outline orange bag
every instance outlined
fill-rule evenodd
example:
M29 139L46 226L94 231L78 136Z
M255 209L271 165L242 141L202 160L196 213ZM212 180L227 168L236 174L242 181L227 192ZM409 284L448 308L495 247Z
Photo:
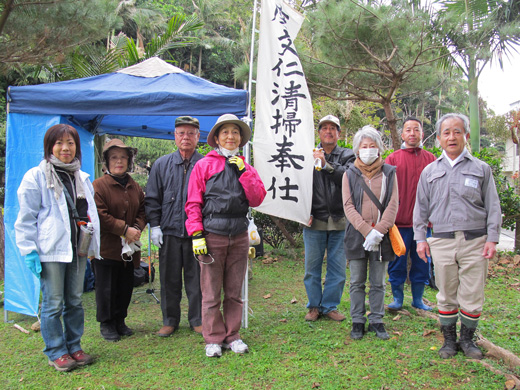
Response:
M389 232L388 232L392 248L396 256L402 256L406 254L406 248L404 242L396 225L394 224L389 230Z

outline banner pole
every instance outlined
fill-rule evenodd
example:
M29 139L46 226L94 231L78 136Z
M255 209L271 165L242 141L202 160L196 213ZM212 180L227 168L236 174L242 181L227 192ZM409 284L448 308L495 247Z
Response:
M253 129L252 122L252 94L253 74L254 54L254 50L256 27L257 0L254 0L253 12L253 16L251 30L250 65L249 63L248 92L247 118L246 116L245 120L252 130ZM252 261L248 255L247 260L248 264L244 278L242 296L243 305L242 320L242 328L248 328L248 324L249 302L248 298L249 266L249 261ZM251 163L251 155L250 140L244 147L244 155L247 163ZM250 217L250 210L249 215Z

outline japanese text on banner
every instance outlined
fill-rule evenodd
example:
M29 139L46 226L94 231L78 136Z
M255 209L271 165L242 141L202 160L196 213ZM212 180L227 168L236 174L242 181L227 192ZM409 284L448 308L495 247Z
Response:
M268 191L266 198L258 210L265 213L306 224L309 220L312 198L312 151L314 143L312 103L299 57L294 44L295 39L303 21L303 16L281 0L263 0L260 27L260 36L257 83L255 132L253 141L255 165Z

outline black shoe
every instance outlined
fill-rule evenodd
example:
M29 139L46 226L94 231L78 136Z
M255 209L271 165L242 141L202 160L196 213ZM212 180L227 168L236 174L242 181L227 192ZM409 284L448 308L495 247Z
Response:
M115 325L117 333L121 336L130 336L134 333L132 329L127 326L124 319L117 319L116 321L116 325Z
M100 332L102 336L106 341L113 342L119 341L121 338L119 334L116 329L116 327L114 321L106 321L108 322L104 322L100 323Z
M370 323L368 327L368 332L375 332L377 337L383 340L388 340L390 337L388 333L386 331L383 323Z
M352 329L350 333L351 338L357 340L362 339L364 335L365 331L365 325L362 323L353 323L352 325Z
M441 358L444 359L450 358L456 355L459 348L457 341L457 337L456 324L450 325L441 325L441 330L443 334L444 338L444 345L440 348L438 353Z
M466 357L479 360L483 358L483 353L474 342L473 339L474 333L476 329L474 328L469 328L462 324L461 326L460 337L459 341L460 347L464 353Z

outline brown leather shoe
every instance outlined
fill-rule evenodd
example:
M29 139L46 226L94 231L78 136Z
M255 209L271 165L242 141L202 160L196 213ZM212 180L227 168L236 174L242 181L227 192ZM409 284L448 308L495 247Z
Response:
M161 337L169 337L176 331L176 327L172 326L168 326L164 325L157 333L157 335Z
M200 334L202 334L202 325L198 325L200 326L196 326L192 327L192 330L197 333Z
M318 308L314 307L312 308L310 308L308 313L306 314L305 319L307 321L316 321L319 317L320 314Z
M333 310L325 314L322 314L332 320L337 321L342 321L346 319L346 317L342 314L337 311L337 310Z

